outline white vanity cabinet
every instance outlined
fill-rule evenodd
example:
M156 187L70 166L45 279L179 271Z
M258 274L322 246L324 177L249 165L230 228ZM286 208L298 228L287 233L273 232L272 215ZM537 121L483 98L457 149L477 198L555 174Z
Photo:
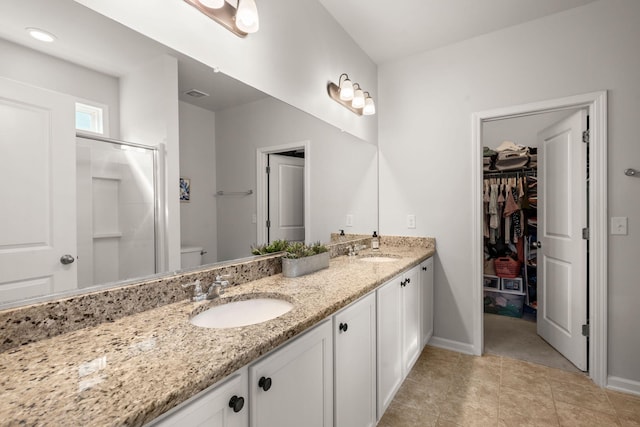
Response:
M378 393L377 400L378 418L380 418L392 400L395 394L418 357L422 346L421 325L422 319L421 312L421 301L419 265L397 276L376 290L377 314L377 359Z
M231 427L374 427L383 414L419 356L421 350L433 333L433 259L429 259L404 272L320 323L298 337L291 340L152 422L151 426L196 426L203 425Z
M328 319L298 338L271 353L249 367L250 407L251 415L249 424L253 427L331 427L333 423L333 361L332 320Z
M421 298L422 308L421 306L422 326L422 348L426 345L432 336L433 332L434 304L433 306L434 290L434 267L433 258L429 258L420 264L420 278Z
M153 421L147 426L160 427L208 426L213 427L249 427L248 382L247 368L244 367L221 382L207 389Z
M333 316L334 354L334 379L335 383L334 395L335 427L372 427L376 425L376 305L375 292L372 292Z

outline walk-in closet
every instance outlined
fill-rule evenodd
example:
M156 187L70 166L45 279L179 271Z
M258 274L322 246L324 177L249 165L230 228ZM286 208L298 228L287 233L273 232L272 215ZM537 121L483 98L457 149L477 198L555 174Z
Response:
M484 352L530 361L574 372L581 372L541 337L536 323L538 319L538 253L541 240L538 235L539 195L539 173L538 142L541 131L571 115L571 110L499 120L483 124L483 240L484 256L483 283L484 323Z

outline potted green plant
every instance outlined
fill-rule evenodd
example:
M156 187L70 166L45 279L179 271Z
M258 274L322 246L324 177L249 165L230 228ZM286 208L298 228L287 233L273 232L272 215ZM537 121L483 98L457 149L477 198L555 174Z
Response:
M329 263L330 255L327 247L319 242L309 245L299 242L289 243L286 249L286 253L282 259L282 266L283 276L288 277L296 277L308 274L329 267Z
M281 252L285 251L290 244L285 240L276 240L268 244L265 244L251 247L251 251L253 255L262 255L274 253Z

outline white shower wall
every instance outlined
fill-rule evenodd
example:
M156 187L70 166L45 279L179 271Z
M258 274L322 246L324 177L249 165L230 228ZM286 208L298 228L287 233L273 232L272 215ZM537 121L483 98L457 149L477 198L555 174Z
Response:
M108 143L78 138L77 167L78 217L85 219L78 223L78 282L80 287L143 276L155 273L155 239L153 157L153 151L126 147Z

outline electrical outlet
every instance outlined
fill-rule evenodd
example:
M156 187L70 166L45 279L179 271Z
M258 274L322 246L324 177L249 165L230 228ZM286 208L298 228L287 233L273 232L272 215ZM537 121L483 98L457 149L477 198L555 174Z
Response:
M611 235L628 235L628 217L611 217Z
M345 224L347 227L351 227L353 226L353 222L354 218L352 214L347 214L346 216L346 220Z
M416 227L416 217L414 214L411 214L407 215L407 228L411 229L415 229Z

